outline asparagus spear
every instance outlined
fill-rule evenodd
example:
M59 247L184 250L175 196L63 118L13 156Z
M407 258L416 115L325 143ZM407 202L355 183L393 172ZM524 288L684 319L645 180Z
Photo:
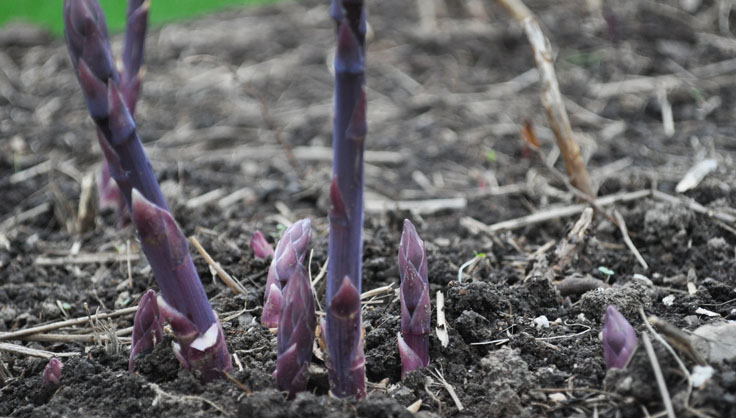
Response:
M69 53L92 118L102 134L99 141L110 167L110 172L120 188L139 234L144 252L152 268L162 293L158 301L160 311L171 324L180 346L177 355L184 367L199 370L205 380L223 376L223 372L233 368L220 325L200 281L190 255L187 242L171 214L137 133L135 123L120 91L120 78L113 61L104 14L96 0L64 0L65 32Z
M366 131L366 103L364 87L365 41L366 26L365 9L363 0L332 0L331 14L337 25L337 48L334 65L335 69L335 110L333 130L333 176L331 191L328 280L327 285L327 311L325 329L329 354L329 368L332 393L339 397L352 396L365 397L365 374L360 303L362 257L363 201L363 156Z

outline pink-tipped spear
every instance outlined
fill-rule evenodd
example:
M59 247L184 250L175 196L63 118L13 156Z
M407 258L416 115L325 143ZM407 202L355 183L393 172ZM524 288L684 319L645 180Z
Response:
M308 378L308 367L311 360L316 324L316 317L314 297L306 268L300 264L295 269L288 282L284 292L284 306L281 312L277 336L278 354L277 367L274 373L277 386L280 390L288 391L291 399L297 392L305 390Z
M138 354L152 351L155 345L159 343L163 340L163 322L159 312L158 305L155 292L150 288L141 298L135 315L131 346L131 350L129 358L129 371L134 371L134 359Z
M255 257L264 260L270 257L273 258L274 254L274 250L272 246L268 242L261 231L256 231L251 238L250 245Z
M43 376L42 375L44 386L55 386L60 384L61 375L62 375L63 364L57 357L52 357L47 364L44 369Z
M306 255L307 248L311 239L311 221L307 219L302 219L291 226L285 231L278 243L269 269L264 298L264 306L261 318L262 324L269 328L275 328L279 326L279 320L284 301L282 291L294 273L302 264Z
M631 325L626 319L613 305L609 305L606 310L602 335L602 340L605 360L607 368L624 368L637 345L638 341L635 331Z
M399 349L402 362L402 380L408 372L418 368L425 367L429 364L429 341L431 314L431 304L429 296L428 269L425 247L414 226L409 220L405 220L398 255L399 273L401 278L400 297L402 314L401 321L401 331L398 335Z

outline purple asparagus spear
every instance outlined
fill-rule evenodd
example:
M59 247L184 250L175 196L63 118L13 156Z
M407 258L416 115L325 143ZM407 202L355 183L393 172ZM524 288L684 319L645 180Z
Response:
M59 385L61 377L62 372L63 364L58 358L52 357L47 364L44 369L43 376L43 383L46 387L54 385Z
M136 105L141 86L140 70L142 63L148 19L150 0L129 0L126 21L126 32L122 59L123 67L120 77L120 91L131 115L134 119ZM125 208L125 203L116 182L111 181L109 164L105 158L102 168L101 179L98 183L98 188L100 199L100 208L113 208L117 214L121 224L126 224L129 216ZM103 133L98 129L98 140L103 141Z
M402 361L402 380L409 371L429 365L429 341L431 313L431 304L429 296L428 269L424 243L418 235L414 226L409 220L405 220L400 243L398 259L400 278L401 276L400 297L402 314L401 325L401 331L398 336L400 354Z
M278 354L277 367L274 373L277 386L280 390L288 391L291 399L297 392L305 390L308 378L308 367L311 360L313 343L315 335L316 317L314 298L306 267L297 265L284 291L284 306L281 312L277 336Z
M279 326L279 319L283 305L283 289L294 272L303 263L307 248L311 239L311 221L307 219L302 219L291 226L285 231L278 243L269 269L264 298L264 306L261 319L263 325L270 328L275 328Z
M609 305L606 310L602 335L602 340L605 360L607 368L624 368L637 345L638 341L636 334L632 326L626 319L613 305Z
M261 231L256 231L251 238L250 245L254 253L255 257L264 260L270 257L274 257L274 250L270 243L266 239Z
M170 324L178 342L174 346L174 352L184 367L200 371L205 381L221 376L232 368L231 360L220 323L210 305L191 259L187 241L169 212L155 205L140 194L137 189L133 189L133 221L138 231L141 243L158 281L162 295L157 298L158 308L161 316Z
M330 373L330 387L333 395L339 397L354 396L358 398L365 397L365 362L363 342L363 332L361 316L360 294L346 275L336 295L332 299L326 319L323 323L322 328L325 334L330 358L328 364L328 369ZM337 359L333 353L345 353L344 357Z
M134 115L135 109L141 86L141 80L140 69L142 65L150 4L150 0L129 0L126 18L126 28L125 39L122 56L123 66L120 83L120 89L130 113Z
M232 366L219 322L209 303L189 253L187 242L173 219L136 131L136 127L119 88L120 78L113 63L104 15L96 0L64 0L65 33L70 56L87 103L88 110L102 135L99 141L110 167L110 173L120 188L134 221L145 253L161 290L159 308L164 318L172 322L172 327L179 343L177 355L185 367L199 370L205 380L223 376Z
M159 312L156 293L150 288L141 298L135 315L131 346L131 350L129 358L129 371L134 371L134 359L138 354L152 351L155 345L159 343L163 340L163 331L162 320Z
M362 274L363 185L364 181L363 163L364 143L366 132L366 103L364 87L365 44L366 22L363 0L332 0L331 14L336 23L337 31L337 47L334 64L335 70L335 95L333 137L333 177L330 194L331 199L327 293L327 311L325 329L329 360L330 383L333 394L339 397L354 396L365 397L365 377L360 300Z
M116 69L110 48L104 15L96 0L65 0L64 7L65 33L70 56L87 103L90 114L102 134L101 143L105 155L110 165L110 173L121 189L125 201L130 205L132 187L137 188L146 198L162 208L168 209L147 156L137 135L135 123L120 91L120 77Z

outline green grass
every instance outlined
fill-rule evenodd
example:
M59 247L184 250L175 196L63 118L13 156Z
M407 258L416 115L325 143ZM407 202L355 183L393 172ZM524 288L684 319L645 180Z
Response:
M27 21L38 24L51 31L55 36L63 33L62 0L0 0L3 4L0 8L0 27L9 21L20 20ZM278 0L152 0L150 20L153 25L199 16L212 11L234 6L272 3ZM127 0L99 0L106 14L109 28L113 33L123 30L127 4Z

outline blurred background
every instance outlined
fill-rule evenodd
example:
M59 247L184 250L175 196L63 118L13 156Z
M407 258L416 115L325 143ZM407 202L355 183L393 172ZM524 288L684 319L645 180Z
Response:
M63 22L61 17L62 1L40 0L17 1L5 0L0 8L0 27L12 22L20 21L35 23L49 30L55 35L61 35L63 31ZM155 26L172 21L197 17L207 13L237 6L273 3L275 0L155 0L155 7L151 8L150 22ZM125 13L127 6L127 2L123 0L99 0L108 18L109 29L115 32L119 31L124 27Z

